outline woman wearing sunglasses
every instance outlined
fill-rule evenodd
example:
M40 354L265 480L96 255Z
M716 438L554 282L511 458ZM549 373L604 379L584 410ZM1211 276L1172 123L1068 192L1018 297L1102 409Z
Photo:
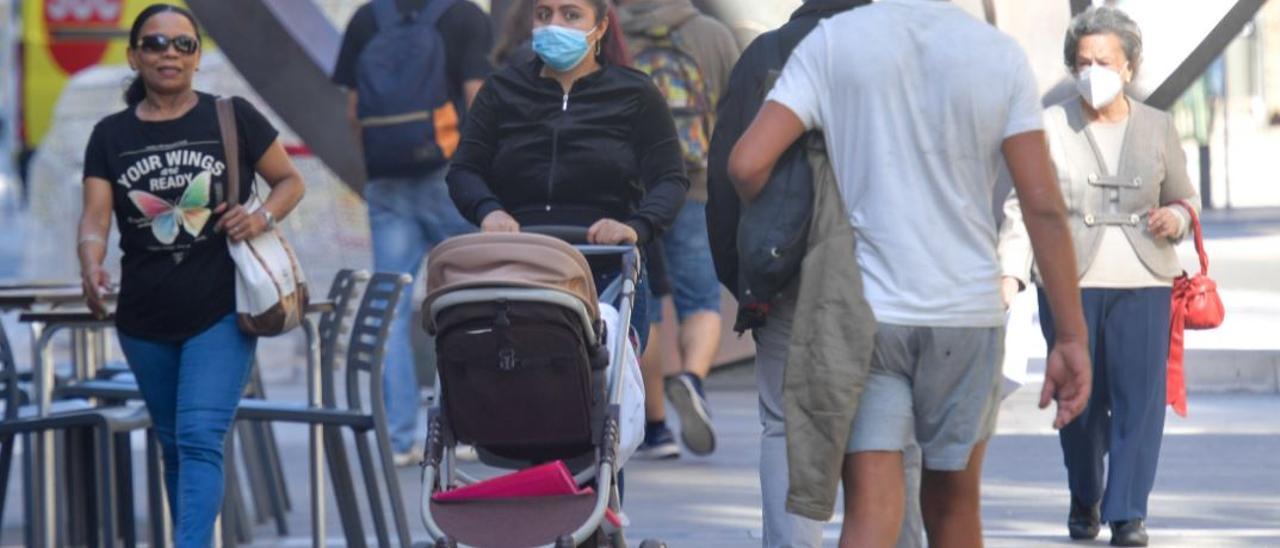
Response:
M487 232L518 232L522 225L571 225L588 227L588 239L595 244L647 244L671 225L682 205L689 184L674 123L665 99L646 74L627 68L625 46L615 31L607 0L527 0L532 2L532 48L537 57L511 65L489 77L473 104L447 178L451 195L461 214ZM642 275L632 316L643 348L647 336L647 283Z
M228 242L253 238L286 216L301 199L305 186L268 121L244 99L233 99L243 182L260 175L272 189L263 207L251 214L238 205L228 210L224 202L227 167L213 96L195 91L191 83L200 61L199 25L188 10L160 3L146 8L131 24L128 59L137 76L125 93L127 108L98 122L86 149L83 193L84 205L77 244L86 299L94 313L106 314L103 299L111 280L103 265L113 212L120 229L121 282L115 321L120 343L147 406L163 450L166 483L177 546L208 546L223 494L223 441L248 376L256 339L238 330L235 314L235 268L228 252ZM247 201L253 185L241 185L239 203Z

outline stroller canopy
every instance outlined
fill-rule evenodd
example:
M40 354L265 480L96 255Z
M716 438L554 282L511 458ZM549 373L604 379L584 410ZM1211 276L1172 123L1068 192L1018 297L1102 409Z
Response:
M464 289L507 287L555 290L566 293L583 302L592 322L599 319L597 293L591 270L584 256L572 246L559 239L531 233L479 233L454 237L440 244L431 252L428 260L427 283L428 296L423 306L424 311L429 311L433 302L448 293Z

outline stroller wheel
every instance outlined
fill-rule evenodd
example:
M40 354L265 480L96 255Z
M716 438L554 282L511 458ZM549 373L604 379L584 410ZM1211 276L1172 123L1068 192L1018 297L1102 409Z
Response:
M666 548L667 546L664 542L654 539L646 539L640 544L640 548Z

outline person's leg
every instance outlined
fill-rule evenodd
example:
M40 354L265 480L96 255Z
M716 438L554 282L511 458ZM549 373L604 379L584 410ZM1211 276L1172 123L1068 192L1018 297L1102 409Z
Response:
M374 268L378 272L406 273L416 278L428 246L427 236L416 218L416 208L429 206L415 203L415 186L423 182L409 179L374 179L367 182L364 193L368 207ZM384 383L386 413L393 452L399 454L409 453L413 446L420 400L415 363L411 342L413 290L406 290L401 295L386 343Z
M982 542L979 486L985 443L994 433L1002 389L1001 367L1003 361L1004 335L1003 327L977 328L921 328L914 332L918 355L912 387L916 435L923 452L925 472L922 479L921 504L926 533L931 547L962 546L980 546Z
M763 548L817 548L822 546L823 523L789 513L785 507L789 483L789 472L783 402L783 380L790 340L795 303L794 291L779 296L773 303L765 326L752 330L756 346L755 368L758 394L759 417L762 427L759 470L763 508Z
M676 308L679 319L679 343L682 370L703 379L707 376L719 347L721 332L720 299L721 291L714 269L706 227L705 203L691 200L686 202L671 229L663 238Z
M180 492L178 488L180 461L175 433L178 381L181 347L179 343L147 340L117 333L121 349L135 378L152 421L152 426L161 447L164 466L164 482L169 504L170 517L173 523L178 523L178 511L180 504Z
M667 270L665 253L661 238L656 238L644 247L645 257L645 265L650 291L649 311L647 321L650 327L650 333L658 337L658 343L646 347L642 357L642 366L646 396L646 420L650 429L667 430L665 422L665 397L663 393L663 381L665 374L664 354L666 345L662 343L663 337L660 326L663 322L665 300L669 297L671 292L670 281Z
M920 498L923 468L923 460L921 448L912 438L903 453L903 473L905 489L903 517L896 548L924 548L925 538Z
M1060 430L1059 434L1070 490L1074 503L1085 508L1094 508L1102 500L1104 485L1104 458L1108 450L1108 434L1110 430L1111 414L1105 353L1108 338L1102 327L1106 289L1084 289L1082 293L1082 304L1089 336L1090 354L1093 364L1093 381L1090 401L1080 416ZM1053 317L1044 290L1039 290L1040 325L1048 348L1054 345Z
M917 351L913 327L879 323L876 335L870 373L853 420L842 473L845 498L844 517L840 547L865 547L894 546L898 541L902 527L906 496L904 481L903 452L913 436L914 422L912 380Z
M982 464L985 453L986 440L975 445L968 460L968 466L962 471L943 471L925 470L922 479L921 506L930 548L968 548L982 545L982 533L980 495L980 485Z
M897 544L903 515L905 493L903 481L903 464L902 453L897 451L870 451L849 454L845 457L843 471L845 515L839 544L841 548L892 547Z
M221 507L224 493L223 454L224 442L248 378L257 339L242 332L239 328L234 314L229 314L210 328L183 343L178 374L176 433L180 463L178 483L180 507L175 525L176 546L207 546L211 541L214 522Z
M681 374L668 380L666 387L667 395L680 417L681 439L694 454L705 455L715 451L716 438L703 385L719 346L721 334L720 311L720 284L715 274L706 231L705 204L691 200L681 209L671 230L662 238L672 289L673 298L679 321L678 338L681 360Z
M645 405L646 421L650 423L665 423L665 410L663 390L664 366L662 345L656 342L645 349L641 361L646 400ZM652 309L650 313L650 334L660 337L660 328L661 320L653 321L654 310L660 310L663 304L661 298L653 298L650 303Z
M1111 381L1108 386L1111 402L1110 454L1106 488L1102 508L1102 520L1111 523L1147 518L1148 498L1153 486L1162 442L1166 402L1166 368L1169 343L1170 288L1145 288L1134 290L1114 290L1105 323L1106 338L1114 343L1107 345L1105 356L1106 370Z

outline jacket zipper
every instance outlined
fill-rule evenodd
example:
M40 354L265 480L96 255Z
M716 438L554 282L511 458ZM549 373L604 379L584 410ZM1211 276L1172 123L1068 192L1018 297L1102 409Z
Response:
M557 124L553 129L552 144L553 148L547 184L547 195L545 207L545 211L549 212L552 209L551 202L553 195L554 175L557 161L558 151L558 132L559 128ZM565 92L563 96L562 105L562 114L567 112L569 97L569 93Z

